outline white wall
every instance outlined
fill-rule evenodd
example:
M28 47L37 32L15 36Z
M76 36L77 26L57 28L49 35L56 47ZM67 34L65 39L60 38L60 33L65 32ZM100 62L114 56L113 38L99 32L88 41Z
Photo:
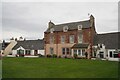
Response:
M110 52L111 50L113 54L115 50L116 52L116 49L107 49L108 59L108 60L113 61L119 61L119 58L110 57L109 51ZM117 50L120 51L120 49Z
M119 61L119 58L108 58L109 61Z
M99 54L101 52L103 52L104 58L108 57L106 56L107 54L107 50L106 52L105 45L103 44L101 44L102 45L102 49L101 47L98 51L97 49L96 56L97 57L99 58L100 57ZM100 48L100 44L98 44L98 45ZM97 48L97 46L93 46L96 48Z
M34 55L34 50L31 50L31 55Z
M38 50L38 54L45 55L45 50Z
M24 48L20 46L20 47L15 50L12 50L12 55L16 55L17 54L17 50L21 50L19 49L24 50L24 55L25 53L25 49Z
M24 55L25 53L25 49L22 47L17 48L19 49L13 50L12 51L12 55L16 55L17 54L17 50L21 49L24 50ZM45 54L45 50L38 50L38 54L46 55ZM34 55L34 50L31 50L31 55Z
M12 55L16 55L17 54L17 50L12 50Z

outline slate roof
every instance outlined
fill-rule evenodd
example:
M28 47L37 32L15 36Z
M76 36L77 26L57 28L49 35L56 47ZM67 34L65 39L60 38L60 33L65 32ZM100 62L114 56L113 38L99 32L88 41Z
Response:
M71 30L73 30L78 29L78 25L82 25L82 28L90 28L90 20L85 20L87 21L82 21L76 22L66 23L62 24L54 25L52 28L54 28L54 31L63 31L63 27L68 26L68 31ZM50 29L49 27L45 32L50 32L51 27Z
M11 43L9 42L4 42L3 40L2 46L2 50L3 50Z
M120 49L120 41L119 43L120 39L120 32L115 32L113 33L109 33L101 34L97 34L94 38L94 45L100 44L104 44L106 47L106 49Z
M73 48L88 48L89 44L85 44L82 43L78 44L73 45L72 49Z
M36 50L43 50L44 48L44 40L26 40L24 41L17 41L17 44L11 49L14 50L15 50L21 46L22 47L25 49Z

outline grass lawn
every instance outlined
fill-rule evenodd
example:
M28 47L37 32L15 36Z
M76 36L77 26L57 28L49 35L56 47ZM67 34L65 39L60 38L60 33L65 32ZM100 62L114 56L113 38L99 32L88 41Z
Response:
M76 59L71 59L53 58L3 58L2 62L3 64L3 70L2 68L3 74L3 78L117 78L118 76L118 62L102 61L98 60L94 60Z
M2 77L2 60L0 60L0 80Z

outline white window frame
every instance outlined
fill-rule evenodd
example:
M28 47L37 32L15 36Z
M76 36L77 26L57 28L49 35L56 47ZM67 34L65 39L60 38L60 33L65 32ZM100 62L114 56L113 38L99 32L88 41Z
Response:
M82 25L78 25L78 30L82 30L83 26Z
M75 41L75 35L70 35L69 38L69 43L74 43Z
M50 44L53 44L54 42L54 36L50 36Z
M66 55L72 54L71 53L70 48L66 47L63 47L62 50L62 55ZM64 54L63 53L63 48L64 50ZM67 51L67 49L68 49L68 50ZM70 53L67 53L68 52Z
M54 28L51 28L50 31L52 34L54 32Z
M114 55L115 54L119 54L114 51L116 50L109 50L108 53L109 56L107 57L114 58L115 58ZM112 52L112 57L110 57L110 52Z
M82 43L83 42L83 34L81 33L78 34L78 43ZM81 34L81 37L80 37ZM82 38L82 39L81 38Z
M68 30L68 26L64 26L63 28L63 32L67 32Z
M65 43L66 37L65 39L65 35L62 35L61 38L61 43Z

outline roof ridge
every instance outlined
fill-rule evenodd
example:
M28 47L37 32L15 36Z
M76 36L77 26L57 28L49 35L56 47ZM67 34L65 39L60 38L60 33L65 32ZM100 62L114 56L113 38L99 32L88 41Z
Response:
M112 32L108 33L101 33L96 35L102 35L111 34L115 34L120 33L120 32Z
M76 23L89 21L91 20L84 20L82 21L72 22L68 22L60 24L56 24L55 26L63 25Z
M38 39L36 40L29 40L17 41L19 42L30 41L43 41L43 39Z

